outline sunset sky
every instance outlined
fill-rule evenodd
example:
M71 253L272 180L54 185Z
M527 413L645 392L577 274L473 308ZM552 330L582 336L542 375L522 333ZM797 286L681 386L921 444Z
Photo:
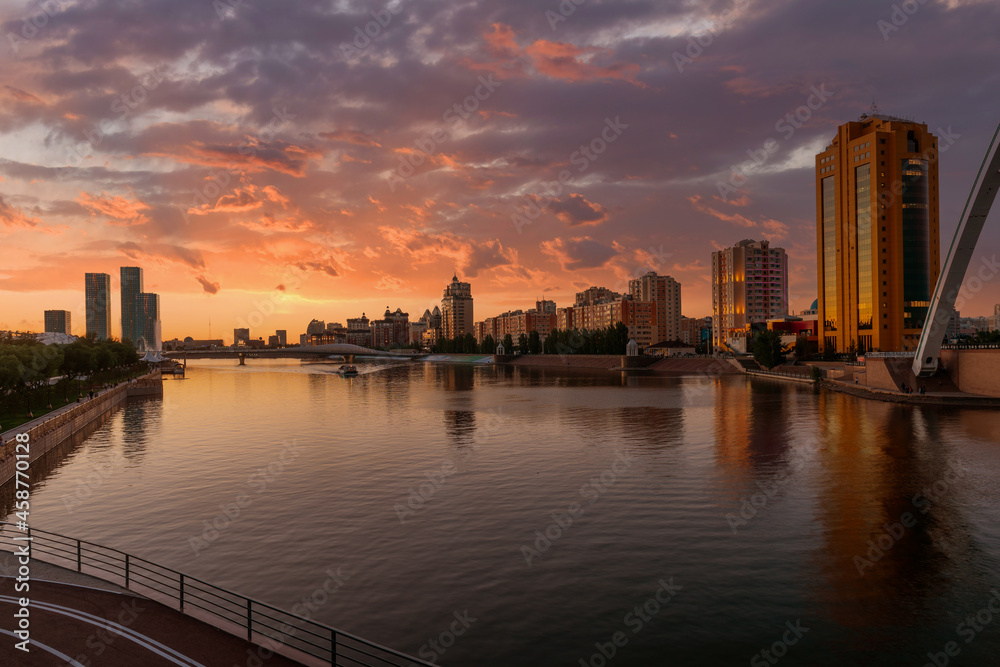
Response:
M472 283L476 321L547 297L567 306L575 292L594 284L623 289L627 279L652 268L681 282L684 315L711 315L710 252L745 238L767 239L789 252L791 309L798 313L816 298L814 156L833 139L837 127L871 108L925 122L947 148L940 163L942 250L946 252L977 169L1000 118L1000 3L988 0L928 0L924 2L820 1L470 0L464 1L50 0L0 3L2 27L0 105L0 329L42 330L43 309L71 309L74 334L84 334L83 273L112 273L114 334L120 336L118 270L126 264L145 267L145 290L160 293L164 338L209 335L226 339L255 312L253 338L286 328L293 341L312 318L334 321L400 307L414 319L437 303L454 273ZM971 296L962 315L988 314L1000 300L1000 281ZM978 246L974 267L1000 251L1000 225L995 212ZM543 210L534 218L512 219L533 202ZM753 153L768 158L735 177ZM562 178L559 193L544 193Z

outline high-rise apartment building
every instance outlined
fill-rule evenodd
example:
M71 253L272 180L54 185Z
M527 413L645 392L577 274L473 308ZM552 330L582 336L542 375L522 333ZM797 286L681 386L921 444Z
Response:
M679 340L681 333L681 284L669 276L661 276L651 271L640 277L629 281L629 291L632 299L638 302L654 302L656 309L657 329L654 336L657 340L653 343Z
M745 352L749 326L788 314L787 254L783 248L771 247L768 241L744 240L732 247L712 252L713 346L722 351L727 346L739 352Z
M71 336L71 312L64 310L44 310L44 332L61 333Z
M160 310L160 298L158 294L152 293L139 293L138 298L138 318L141 334L139 339L135 339L136 343L142 342L145 349L158 350L162 349Z
M915 350L928 312L930 299L940 271L937 138L922 124L877 113L840 126L831 144L816 156L817 232L819 300L819 349L844 353L853 345L860 350L900 351Z
M127 339L137 346L140 338L145 334L145 324L142 320L141 313L140 296L143 292L143 269L139 267L120 267L121 318L122 340Z
M111 338L111 278L109 274L103 273L85 273L85 305L86 335L95 337L99 340Z
M996 304L994 310L993 322L992 324L993 330L1000 330L1000 304Z
M473 300L470 283L458 281L457 274L444 290L441 307L442 329L442 336L446 339L452 339L458 336L474 333L473 322Z

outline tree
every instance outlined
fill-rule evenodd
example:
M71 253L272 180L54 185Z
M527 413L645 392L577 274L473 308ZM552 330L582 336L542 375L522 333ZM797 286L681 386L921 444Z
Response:
M542 350L542 344L539 333L538 331L533 329L530 333L528 339L528 352L531 354L539 354Z
M518 340L518 350L523 354L528 352L528 338L524 333L520 333Z
M780 336L776 331L766 330L758 333L754 338L752 344L752 351L754 360L763 368L770 369L784 362L784 351Z
M504 350L506 354L512 354L514 350L514 345L512 337L509 333L504 336L503 343Z
M496 342L491 334L486 334L483 339L481 346L480 352L484 354L494 354L496 351Z

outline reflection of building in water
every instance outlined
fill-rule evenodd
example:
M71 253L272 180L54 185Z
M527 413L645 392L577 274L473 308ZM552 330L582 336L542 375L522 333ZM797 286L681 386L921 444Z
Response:
M474 444L474 438L476 431L477 422L475 410L443 410L445 432L456 446L470 446Z
M913 408L856 399L825 392L818 397L818 413L825 436L816 516L823 540L814 553L827 582L817 593L834 621L846 627L873 631L887 625L886 619L898 618L901 609L920 609L935 590L946 587L945 569L949 578L960 575L954 569L972 569L976 556L968 553L969 538L958 510L959 485L952 485L924 515L912 500L946 475L947 463L938 425ZM913 517L913 527L901 526L906 513Z
M645 453L672 449L683 444L685 432L684 410L680 407L658 407L637 406L619 408L613 412L620 424L622 440L639 445L633 450L637 453Z
M137 398L129 399L124 411L122 434L122 455L131 462L140 462L146 451L149 424L153 422L158 424L162 421L163 405L161 398Z
M766 471L774 475L786 467L789 451L790 431L789 403L796 400L798 392L795 387L776 382L754 382L752 386L740 381L704 383L705 401L709 401L714 392L714 424L716 452L721 470L734 478L746 478L750 472ZM685 395L689 402L696 397Z
M455 391L464 391L473 389L475 384L475 366L464 364L447 364L435 366L438 373L438 378L443 389Z

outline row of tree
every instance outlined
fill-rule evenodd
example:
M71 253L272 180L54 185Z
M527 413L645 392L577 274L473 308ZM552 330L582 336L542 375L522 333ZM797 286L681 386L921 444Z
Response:
M131 370L138 362L138 355L134 347L128 341L81 339L66 345L44 345L31 340L6 340L0 344L0 412L12 413L21 405L30 413L32 400L42 393L51 402L51 378L60 377L55 387L68 401L69 387L80 378L88 377L92 384L102 384L116 380L126 370Z
M435 353L469 353L494 354L500 342L503 346L505 354L571 354L624 355L630 338L627 325L620 323L603 329L591 330L553 330L543 342L538 331L532 331L527 334L520 334L516 342L509 333L499 341L487 334L481 344L477 343L473 335L469 333L450 339L440 339L430 350Z

